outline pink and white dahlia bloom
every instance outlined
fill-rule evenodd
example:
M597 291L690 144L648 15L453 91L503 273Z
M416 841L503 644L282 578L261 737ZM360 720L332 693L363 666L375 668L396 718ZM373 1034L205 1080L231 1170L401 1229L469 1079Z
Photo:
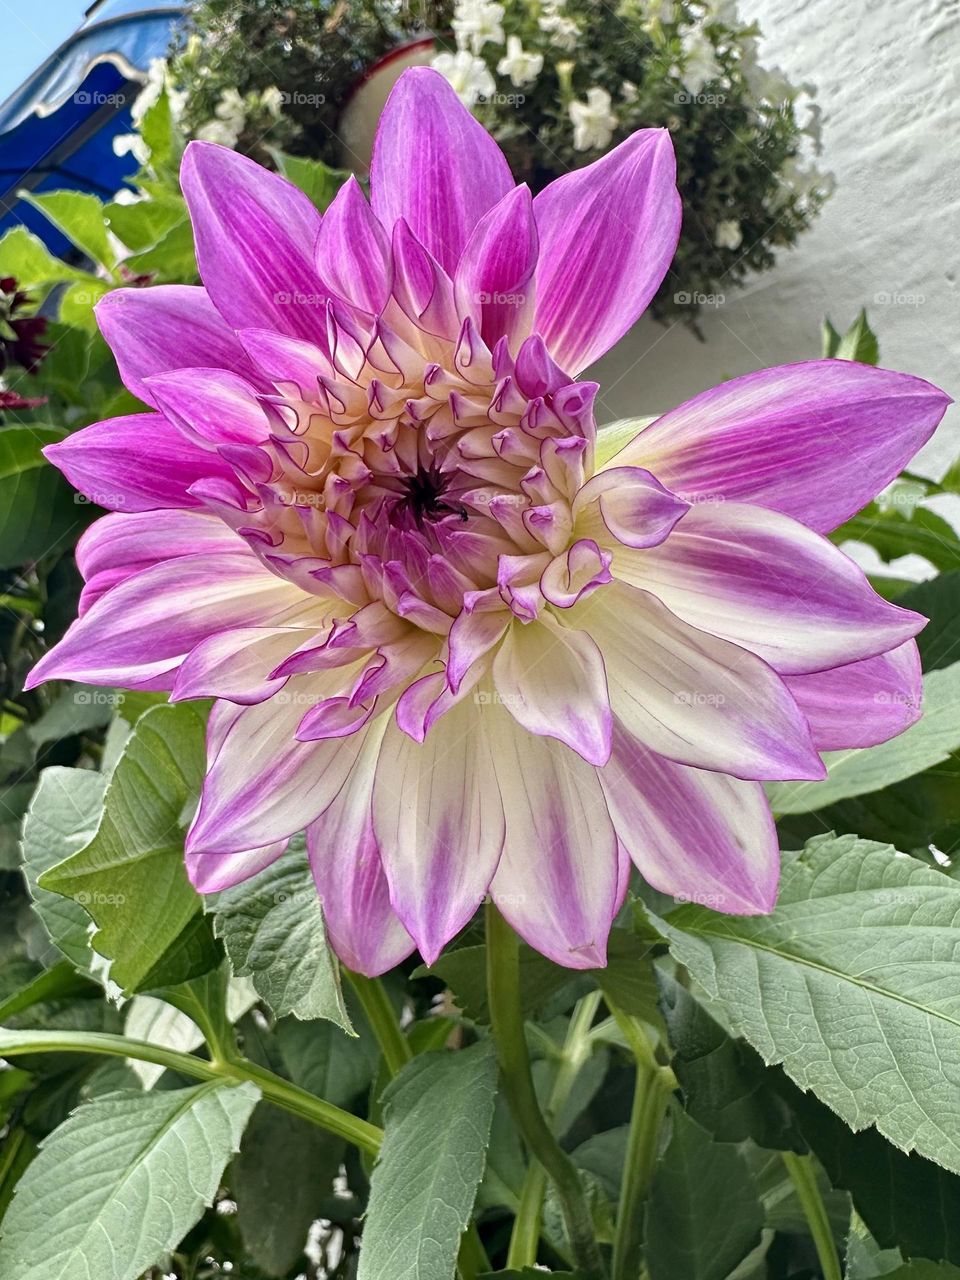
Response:
M739 913L768 912L775 899L779 854L762 780L821 778L820 749L882 742L918 716L919 670L914 636L925 620L876 596L859 568L823 537L884 487L932 432L948 402L939 390L913 377L845 362L814 361L747 375L688 401L603 458L593 414L597 385L577 377L631 327L659 286L675 249L681 217L669 134L642 130L593 165L562 177L536 197L513 182L502 153L437 73L421 68L404 74L388 102L376 141L369 202L351 179L322 218L302 192L243 157L210 144L191 143L181 168L204 286L114 291L97 310L127 385L152 411L93 425L46 451L78 490L117 509L91 527L78 548L85 585L79 620L31 674L217 699L209 721L207 781L186 845L189 876L200 891L220 890L264 868L304 828L333 946L348 966L376 975L416 948L431 962L490 892L517 931L544 954L572 968L600 966L632 861L652 886Z

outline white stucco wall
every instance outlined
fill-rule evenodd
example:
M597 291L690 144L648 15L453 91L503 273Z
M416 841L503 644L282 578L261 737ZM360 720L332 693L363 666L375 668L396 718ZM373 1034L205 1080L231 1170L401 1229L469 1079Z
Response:
M825 313L844 328L864 303L880 339L882 364L928 378L960 401L960 0L766 0L741 0L741 14L759 21L765 34L764 63L780 65L794 83L814 81L823 111L824 153L819 164L836 175L837 189L814 228L771 271L755 278L718 308L702 313L705 345L678 324L669 329L644 320L590 373L603 385L600 421L660 412L724 378L766 366L819 356L819 327ZM916 469L937 479L960 449L960 406L952 407L939 432L918 458Z

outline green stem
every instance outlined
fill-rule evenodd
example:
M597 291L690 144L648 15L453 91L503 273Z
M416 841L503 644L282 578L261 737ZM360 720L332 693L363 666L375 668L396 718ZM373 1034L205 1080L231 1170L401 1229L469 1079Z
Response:
M344 969L379 1043L390 1077L395 1076L414 1056L410 1045L402 1030L382 981ZM474 1280L479 1274L491 1271L491 1265L483 1246L475 1223L470 1223L463 1236L458 1258L458 1270L462 1280Z
M607 995L606 1002L625 1038L636 1061L636 1076L626 1157L615 1231L612 1272L613 1280L633 1280L640 1273L643 1236L642 1207L650 1188L656 1161L659 1135L667 1105L677 1082L672 1070L659 1064L641 1021L623 1010Z
M395 1076L414 1055L396 1017L383 983L378 979L370 979L360 974L344 970L359 1000L375 1034L391 1076Z
M506 1097L515 1121L531 1153L541 1164L556 1188L576 1265L590 1276L603 1275L603 1265L579 1173L552 1133L542 1113L535 1093L526 1043L520 997L518 938L491 901L487 906L486 925L488 995L492 1027Z
M824 1280L842 1280L842 1271L838 1254L824 1203L817 1184L815 1171L810 1156L800 1156L790 1150L782 1153L784 1163L795 1188L814 1241Z
M0 1030L0 1057L6 1058L37 1053L75 1052L101 1054L150 1062L199 1080L251 1081L259 1087L264 1098L282 1108L312 1122L371 1154L377 1154L382 1138L382 1130L245 1059L216 1063L160 1046L110 1033L49 1031L7 1032Z
M544 1113L552 1128L568 1099L574 1083L591 1051L590 1031L602 994L598 991L580 999L575 1006L560 1055L559 1064ZM507 1262L508 1269L521 1270L536 1263L540 1236L542 1208L546 1189L546 1177L542 1166L537 1162L530 1162L522 1186L520 1200L511 1236Z

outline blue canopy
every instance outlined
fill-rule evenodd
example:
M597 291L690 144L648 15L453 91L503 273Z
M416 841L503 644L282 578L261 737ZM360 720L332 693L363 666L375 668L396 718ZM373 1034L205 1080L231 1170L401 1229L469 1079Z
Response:
M38 213L16 195L24 187L36 193L67 189L91 192L106 200L136 171L137 162L131 155L115 156L112 139L132 129L130 108L151 61L165 55L177 25L182 22L188 4L159 0L107 0L91 7L83 24L0 108L0 232L21 223L40 236L53 253L64 253L70 244Z

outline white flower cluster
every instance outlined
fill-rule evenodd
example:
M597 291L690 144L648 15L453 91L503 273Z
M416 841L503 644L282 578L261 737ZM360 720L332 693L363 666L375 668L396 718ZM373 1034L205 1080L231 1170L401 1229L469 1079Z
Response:
M248 116L254 113L264 112L273 119L279 119L283 105L283 95L276 86L270 86L260 94L254 93L243 96L234 88L227 88L221 94L212 119L196 130L196 138L232 148L236 146L247 122Z

